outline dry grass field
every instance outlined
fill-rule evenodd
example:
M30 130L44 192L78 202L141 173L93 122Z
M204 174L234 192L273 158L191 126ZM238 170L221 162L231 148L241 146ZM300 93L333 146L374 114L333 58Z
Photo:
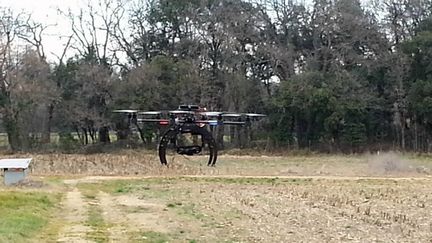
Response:
M129 151L112 154L84 155L21 155L35 158L29 182L13 188L0 187L0 198L13 198L9 201L35 200L29 205L13 206L0 202L0 211L8 210L8 216L20 212L20 207L39 213L15 218L0 217L0 241L11 242L348 242L432 242L432 179L431 174L432 162L431 158L390 153L380 155L336 156L321 155L273 157L222 155L216 168L205 167L205 161L199 157L177 158L169 168L160 166L154 154ZM20 229L5 227L11 224L22 225Z

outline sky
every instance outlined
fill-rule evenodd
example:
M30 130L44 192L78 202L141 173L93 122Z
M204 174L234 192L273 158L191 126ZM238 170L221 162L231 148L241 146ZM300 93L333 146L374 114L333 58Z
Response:
M0 0L0 6L11 9L17 12L23 11L31 14L34 20L49 26L43 38L43 42L46 54L49 60L56 60L56 56L51 53L55 53L58 55L63 51L63 47L67 40L66 37L61 38L61 35L66 36L70 34L69 25L66 19L58 15L57 9L67 10L68 8L77 9L82 4L82 0Z

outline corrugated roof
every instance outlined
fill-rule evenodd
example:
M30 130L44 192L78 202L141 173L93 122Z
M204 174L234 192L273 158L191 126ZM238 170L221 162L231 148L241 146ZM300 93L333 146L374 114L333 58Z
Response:
M19 159L1 159L0 162L0 169L9 168L28 168L29 165L32 159L33 158L21 158Z

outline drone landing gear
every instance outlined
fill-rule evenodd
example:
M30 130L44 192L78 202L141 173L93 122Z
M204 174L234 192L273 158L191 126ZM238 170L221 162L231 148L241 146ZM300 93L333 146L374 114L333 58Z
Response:
M181 155L187 155L189 156L201 153L202 149L202 147L200 146L179 146L181 147L177 147L177 153Z
M195 145L191 146L178 146L174 143L176 149L176 153L189 156L201 153L206 143L208 145L209 155L208 166L215 166L217 158L217 152L216 143L210 132L206 129L195 124L182 124L171 128L164 134L160 142L159 147L159 156L161 164L168 165L166 157L166 152L169 142L175 142L178 134L190 133L194 135L201 135L203 143L203 146L199 146Z

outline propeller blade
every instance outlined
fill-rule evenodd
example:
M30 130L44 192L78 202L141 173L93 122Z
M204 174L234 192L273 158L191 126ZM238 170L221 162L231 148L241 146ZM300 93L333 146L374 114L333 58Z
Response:
M163 113L160 111L145 111L143 112L138 112L138 114L145 115L159 115Z
M225 117L240 117L243 115L236 113L226 113L221 116Z
M262 114L251 113L247 113L244 115L251 117L266 117L266 115Z
M194 112L190 111L175 110L171 111L169 111L169 113L174 114L195 114Z
M208 124L211 126L216 126L221 124L221 122L217 120L197 120L199 121L195 121L195 123Z
M115 110L111 112L118 113L136 113L139 111L137 110L130 110L124 109L126 110Z
M218 116L224 114L221 112L200 112L199 114L207 116Z
M223 121L223 125L243 125L247 124L245 122L231 121Z

